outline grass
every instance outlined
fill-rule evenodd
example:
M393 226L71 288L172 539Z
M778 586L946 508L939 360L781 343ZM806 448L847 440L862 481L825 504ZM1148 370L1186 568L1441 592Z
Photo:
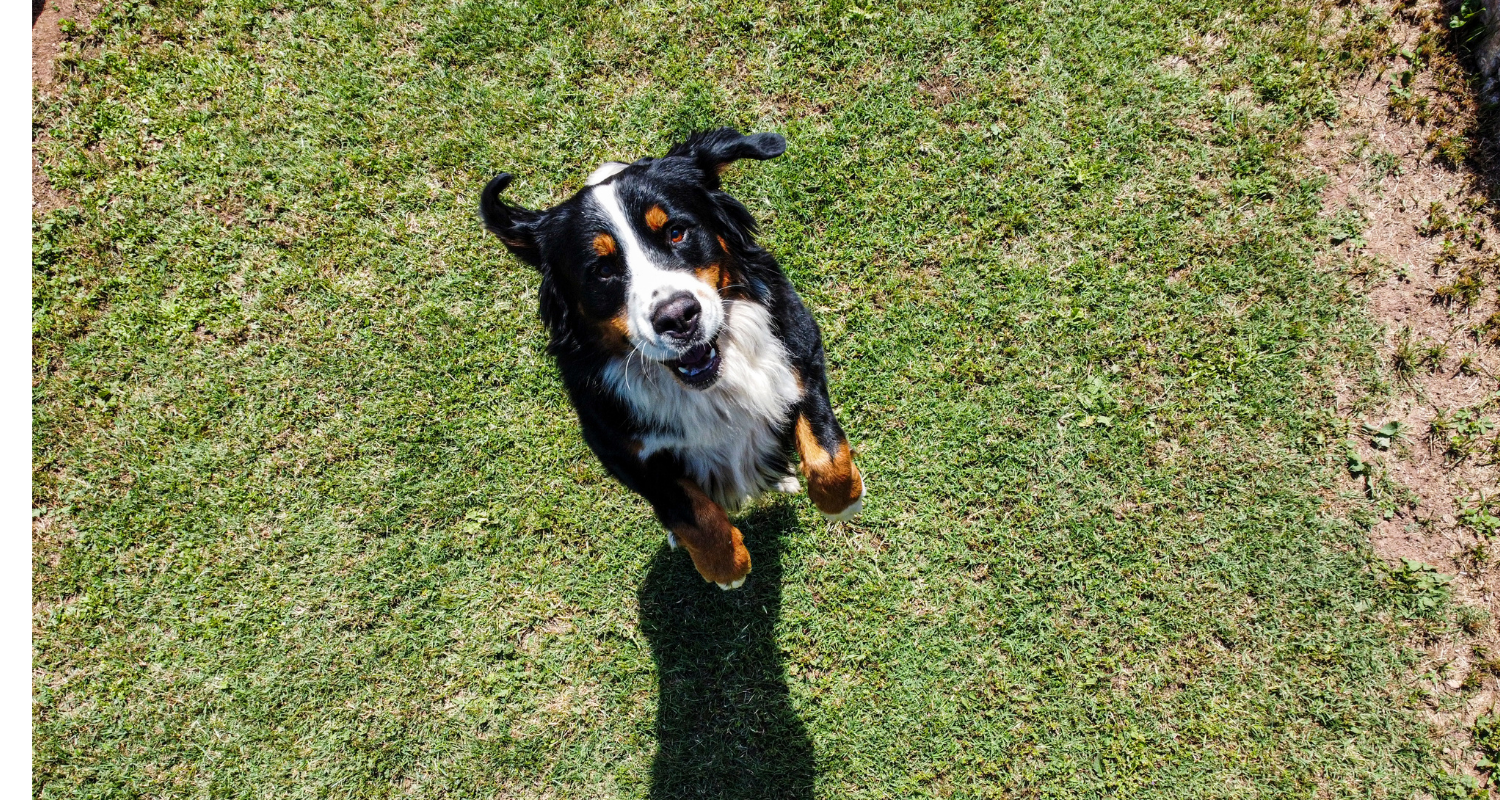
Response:
M1301 132L1333 114L1336 83L1379 53L1380 13L1274 2L797 5L382 0L373 2L112 2L73 34L59 94L37 106L41 168L76 204L34 220L34 794L40 797L1397 797L1458 791L1401 677L1416 661L1406 637L1442 622L1443 593L1415 566L1402 581L1369 566L1370 502L1336 493L1347 426L1329 412L1343 371L1380 381L1371 328L1329 247L1315 173L1297 160ZM757 569L744 590L723 595L669 551L645 504L612 482L582 445L534 316L534 277L476 223L475 192L500 169L519 174L513 198L537 206L561 200L600 159L658 153L685 131L718 123L785 133L788 155L729 176L825 330L833 396L870 484L863 518L826 526L804 498L768 500L741 519Z

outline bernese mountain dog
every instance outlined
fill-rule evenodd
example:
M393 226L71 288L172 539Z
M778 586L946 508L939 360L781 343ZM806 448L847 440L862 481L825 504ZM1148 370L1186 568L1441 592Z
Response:
M752 565L740 532L725 513L768 490L799 491L790 456L797 453L812 501L831 520L847 520L861 510L865 487L830 403L820 329L773 257L755 243L756 224L746 207L721 189L720 173L739 158L771 159L785 152L785 138L772 132L747 135L725 128L693 134L662 157L603 164L589 175L583 188L563 203L542 211L511 206L499 197L513 176L499 174L484 188L479 209L484 223L514 255L540 272L540 317L587 443L615 478L647 500L668 532L668 544L685 546L701 576L726 590L741 586Z

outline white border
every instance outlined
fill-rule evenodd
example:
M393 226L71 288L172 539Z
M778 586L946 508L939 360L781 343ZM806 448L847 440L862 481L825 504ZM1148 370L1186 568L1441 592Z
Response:
M0 186L0 294L0 373L4 382L0 397L0 513L18 522L12 534L0 536L0 662L0 794L11 797L32 797L31 696L31 585L30 481L31 469L31 128L30 3L11 4L14 25L2 26L3 73L14 77L0 83Z

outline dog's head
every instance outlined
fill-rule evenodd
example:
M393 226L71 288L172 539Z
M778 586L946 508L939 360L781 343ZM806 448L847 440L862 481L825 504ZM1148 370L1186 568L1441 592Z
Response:
M719 172L739 158L770 159L785 152L785 139L771 132L747 136L725 128L694 134L659 159L645 158L630 164L608 161L590 174L583 189L562 204L537 212L502 202L499 196L512 179L501 173L486 186L479 206L484 223L515 255L541 272L541 315L553 336L554 348L566 350L594 344L608 352L628 355L632 351L667 366L684 385L704 389L717 378L720 364L716 341L724 322L726 295L745 286L736 255L753 248L754 221L742 205L720 190Z

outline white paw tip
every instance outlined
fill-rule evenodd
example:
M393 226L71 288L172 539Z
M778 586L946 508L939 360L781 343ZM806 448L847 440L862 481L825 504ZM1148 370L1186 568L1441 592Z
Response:
M667 536L667 542L669 549L674 550L678 548L678 542L674 534L669 532Z
M861 495L853 503L837 514L829 514L824 512L824 518L831 522L842 521L847 521L859 514L862 508L864 493L862 489Z
M774 487L776 491L788 494L798 494L801 490L801 484L795 476L788 475L777 482Z
M737 580L730 583L717 583L720 589L726 591L736 589L740 587L745 583L746 577L742 577Z

